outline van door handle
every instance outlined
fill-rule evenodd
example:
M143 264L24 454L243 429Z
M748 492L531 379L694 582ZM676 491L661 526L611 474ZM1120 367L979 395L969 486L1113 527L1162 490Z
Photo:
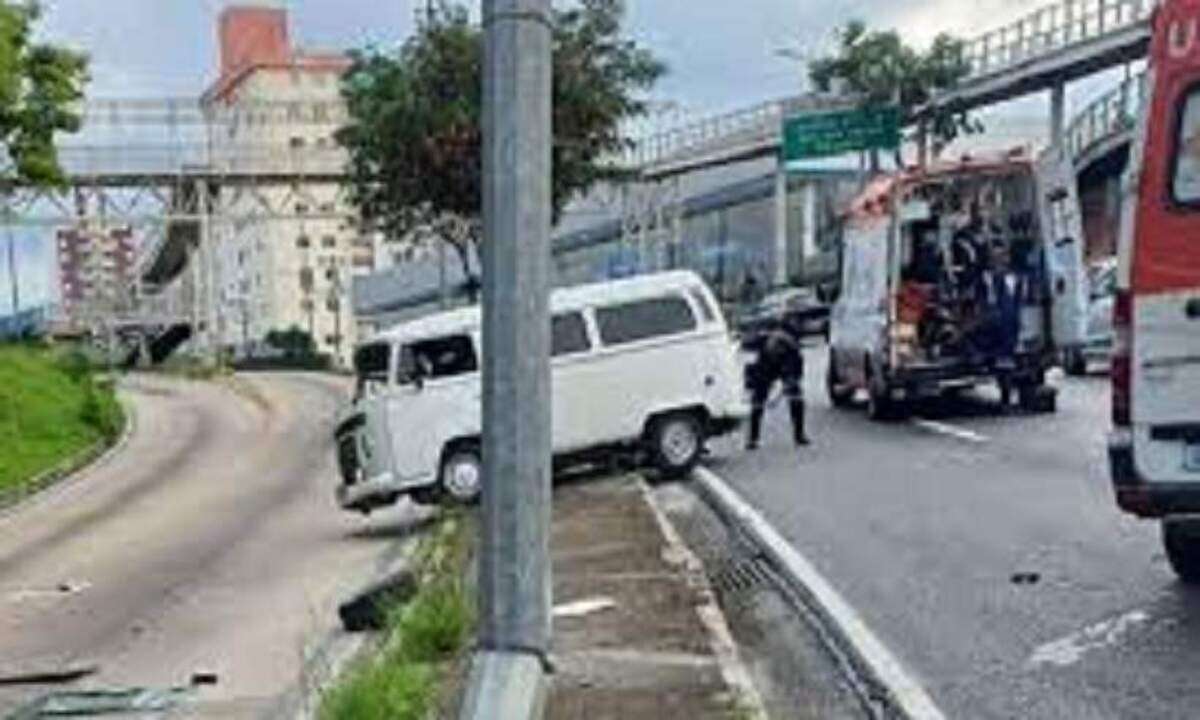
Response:
M1185 314L1189 320L1200 320L1200 298L1192 298L1185 304Z

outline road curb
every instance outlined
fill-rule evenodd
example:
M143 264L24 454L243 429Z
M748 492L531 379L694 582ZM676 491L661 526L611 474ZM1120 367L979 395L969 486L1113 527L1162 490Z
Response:
M702 495L724 520L738 527L761 548L786 583L798 593L853 655L857 666L886 694L885 702L907 720L945 720L945 716L922 686L906 669L824 577L753 507L716 474L704 468L698 468L693 474L693 478Z
M769 717L762 697L755 686L748 669L742 660L725 615L719 605L702 561L688 546L673 523L656 500L652 489L645 479L639 476L637 481L645 502L654 516L669 552L680 559L689 572L703 588L704 602L695 608L701 623L709 633L709 641L725 682L737 696L738 707L748 719L761 720Z

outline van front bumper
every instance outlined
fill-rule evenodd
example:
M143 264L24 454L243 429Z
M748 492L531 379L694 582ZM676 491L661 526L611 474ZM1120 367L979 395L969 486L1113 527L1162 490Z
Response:
M390 472L386 472L377 476L349 485L344 484L339 486L336 491L337 502L342 509L353 510L364 510L391 504L401 491L397 486L394 474Z
M1152 483L1140 474L1135 463L1132 439L1128 433L1116 432L1110 436L1108 446L1110 471L1118 507L1125 512L1146 519L1155 519L1178 515L1200 514L1200 483Z

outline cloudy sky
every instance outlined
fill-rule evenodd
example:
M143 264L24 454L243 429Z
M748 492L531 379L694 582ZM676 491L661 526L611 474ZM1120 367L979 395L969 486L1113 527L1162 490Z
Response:
M817 54L829 43L835 28L853 17L865 18L875 27L898 27L912 43L925 43L942 30L968 36L983 28L995 28L1028 12L1045 0L627 0L629 32L667 61L671 71L654 94L696 114L733 109L797 92L802 74L800 62L779 55L784 48ZM85 50L91 57L93 80L89 92L96 97L196 96L214 77L216 61L216 17L229 0L43 0L47 10L41 31L45 37ZM424 0L278 0L291 11L293 40L303 47L330 49L397 42L411 32L415 6L424 7ZM45 299L52 283L44 233L18 236L22 257L19 266L33 299ZM992 126L1004 129L1003 142L1041 133L1046 125L1043 99L1033 98L988 113L1005 120ZM0 252L0 314L8 310L7 268ZM1073 101L1082 102L1101 89L1099 83L1088 83L1072 92ZM261 4L273 0L249 0Z

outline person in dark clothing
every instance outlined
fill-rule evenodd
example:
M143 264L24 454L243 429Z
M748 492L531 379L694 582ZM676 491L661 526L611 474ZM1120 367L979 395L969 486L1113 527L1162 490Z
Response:
M1021 334L1021 309L1024 286L1021 276L1012 270L1009 252L1000 244L993 249L991 268L983 273L980 283L980 303L984 312L983 342L995 372L1001 395L1001 404L1004 411L1010 407L1012 399L1012 375L1016 368L1015 358Z
M763 419L771 392L777 382L782 384L784 395L788 402L793 428L793 437L797 446L808 446L810 442L805 430L805 407L803 393L804 362L798 329L779 321L775 321L747 339L742 347L757 354L757 358L746 370L746 384L751 393L752 411L747 450L755 450L759 447Z

